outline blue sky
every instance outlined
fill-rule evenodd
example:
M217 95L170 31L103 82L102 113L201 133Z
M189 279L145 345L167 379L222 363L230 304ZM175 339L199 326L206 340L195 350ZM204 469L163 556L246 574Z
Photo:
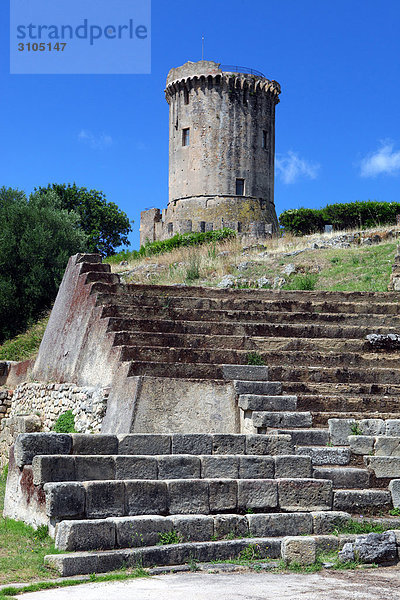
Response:
M116 202L135 221L131 247L138 247L140 211L150 207L165 207L168 199L168 107L163 93L167 73L171 67L201 59L201 36L205 35L205 58L226 64L238 64L260 70L281 84L282 94L276 113L276 172L275 201L278 214L288 208L324 206L328 203L372 199L383 201L399 201L400 165L400 0L255 0L251 3L243 0L201 0L152 0L152 69L150 75L9 75L9 17L8 0L2 0L0 8L0 86L1 140L0 185L17 187L29 193L34 187L52 182L75 182L79 185L103 190L109 200Z

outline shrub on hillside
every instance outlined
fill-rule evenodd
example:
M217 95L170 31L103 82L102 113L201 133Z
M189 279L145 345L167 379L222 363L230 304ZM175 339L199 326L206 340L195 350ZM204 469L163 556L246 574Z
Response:
M280 223L284 230L295 235L305 235L323 231L325 225L330 224L337 230L356 228L365 228L388 224L396 224L396 215L400 213L400 203L394 202L358 201L350 203L340 203L328 205L324 208L320 209L309 209L303 208L287 210L282 213L279 218Z
M54 426L54 431L57 433L76 433L75 426L75 418L73 414L72 410L68 410L63 413L59 415Z
M79 217L76 213L63 210L58 196L53 192L43 194L33 193L28 200L24 192L2 187L0 193L0 343L5 339L12 337L36 319L41 312L50 307L54 300L69 257L78 252L87 250L87 238L79 226Z

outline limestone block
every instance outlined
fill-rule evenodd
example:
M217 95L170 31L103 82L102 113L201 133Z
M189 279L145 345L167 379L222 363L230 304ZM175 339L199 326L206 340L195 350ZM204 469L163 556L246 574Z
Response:
M142 516L120 517L106 519L114 524L116 533L116 546L119 548L150 546L158 544L160 540L160 534L167 533L173 529L173 525L170 518L156 515L150 516Z
M313 477L319 479L328 479L332 481L334 488L340 488L344 489L359 488L363 489L369 487L370 475L369 471L365 469L348 467L315 467L313 470Z
M313 525L313 533L316 535L320 535L331 534L336 528L340 528L344 525L351 519L351 515L349 513L342 511L315 511L311 513Z
M280 428L293 427L310 427L312 424L311 412L280 412L258 411L253 411L253 422L254 426L259 428L262 427Z
M313 520L310 513L273 513L271 514L252 514L246 515L250 534L255 537L274 537L285 536L289 534L296 535L312 534L313 530Z
M355 556L353 544L352 542L346 542L343 546L341 551L338 554L338 559L340 563L352 562L355 560Z
M71 434L72 444L72 454L95 455L113 455L118 453L118 439L116 435L92 434Z
M375 439L373 436L361 435L353 435L348 437L348 440L350 447L351 452L357 455L370 455L373 451L374 443Z
M213 454L231 454L245 454L245 443L246 439L245 435L235 434L213 434Z
M172 529L175 530L184 542L195 542L208 541L212 539L214 534L214 521L213 517L205 515L173 515L168 518L172 524Z
M247 480L243 479L238 481L238 507L243 510L250 509L264 510L267 511L278 506L277 483L273 480L255 480L251 479Z
M215 455L213 456L201 456L201 473L202 478L228 478L237 479L239 475L239 456L219 456Z
M297 407L297 396L276 396L254 395L247 394L239 396L238 402L238 406L244 411L295 411Z
M268 367L264 366L248 365L222 365L223 376L225 380L229 380L258 381L268 381Z
M239 478L244 479L270 479L274 478L274 458L267 456L239 456Z
M287 434L283 435L270 434L264 435L255 435L246 435L246 454L251 455L290 455L293 451L293 445L291 436Z
M63 455L49 456L45 456L35 455L32 461L33 481L34 485L40 485L49 482L76 481L75 464L75 457Z
M296 447L296 454L304 456L310 456L313 465L323 465L327 464L332 465L347 465L350 461L350 451L348 448L336 447Z
M142 515L152 515L154 514L163 515L167 514L168 501L167 486L166 482L162 481L153 481L134 480L125 482L126 506L126 514L131 516Z
M189 454L193 455L212 454L212 449L213 439L211 434L172 434L172 454Z
M168 497L168 509L170 514L195 514L200 513L205 514L209 514L210 510L209 503L209 485L208 481L200 480L171 480L167 481Z
M363 536L358 536L353 545L355 553L359 556L361 562L369 564L373 563L384 564L389 564L397 561L397 554L396 537L393 532L388 532L381 534L373 533Z
M385 425L385 421L381 419L364 419L359 421L359 425L363 435L372 436L380 435L384 435L386 427Z
M383 490L375 489L373 490L338 490L334 492L333 509L338 510L348 511L354 514L359 512L364 513L391 509L391 496L390 492Z
M315 563L316 559L316 543L314 538L305 536L303 537L285 537L282 541L281 551L282 559L288 564L296 563L303 566Z
M106 480L111 480L115 479L116 470L115 457L113 456L106 456L102 455L98 456L85 456L79 455L74 457L75 461L75 465L76 481L83 481Z
M400 457L372 456L368 458L368 464L370 468L374 471L377 478L400 478Z
M112 521L98 519L94 520L64 520L56 526L55 546L58 550L71 551L100 550L115 548L116 532L115 525Z
M312 469L311 459L309 456L289 455L274 456L275 466L275 478L308 478L313 474L311 473Z
M278 487L279 507L283 510L293 512L329 510L332 508L332 482L326 480L304 479L280 479L278 482Z
M385 434L388 436L400 436L400 419L389 419L385 421L386 428L385 429Z
M328 552L337 551L339 548L339 541L338 536L334 535L313 535L316 543L317 554L323 552L323 553Z
M171 436L166 434L127 434L127 435L118 435L119 444L118 449L119 454L126 455L163 455L171 453Z
M392 479L389 484L389 489L391 494L393 506L395 508L400 508L400 479Z
M123 516L125 513L125 489L124 482L118 481L94 481L84 483L86 490L86 514L88 518L103 518L115 516Z
M47 433L26 433L18 435L14 448L14 455L17 466L21 468L26 464L32 464L33 457L36 455L49 455L70 454L72 443L71 436L67 434Z
M356 423L355 419L342 419L329 419L328 422L330 437L332 444L335 446L349 445L348 436L350 436L352 432L352 426Z
M209 501L210 511L214 513L224 511L235 511L237 507L238 489L237 479L218 479L218 480L209 480Z
M384 436L377 436L375 440L374 451L375 456L391 456L400 457L400 437L395 437L386 435Z
M214 518L214 531L215 535L218 539L226 537L236 537L238 538L247 536L249 532L248 522L246 516L242 516L234 514L217 514Z
M158 476L157 458L151 456L126 456L120 455L115 457L116 472L115 478L118 480L133 479L145 479L156 480Z
M181 455L157 456L158 468L158 479L196 479L201 477L201 463L200 458L196 456Z
M72 482L66 482L62 483L45 483L44 488L46 496L46 512L49 517L76 517L83 516L85 511L85 488L82 483Z

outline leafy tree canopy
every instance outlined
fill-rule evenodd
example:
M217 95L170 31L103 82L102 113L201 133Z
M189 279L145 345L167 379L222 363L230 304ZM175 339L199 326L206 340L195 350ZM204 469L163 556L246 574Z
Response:
M32 194L28 199L23 191L2 187L0 191L0 343L5 339L14 335L24 328L45 309L50 307L54 300L69 257L75 253L87 251L87 237L80 227L80 217L76 212L63 209L58 195L53 191Z
M49 191L53 191L60 197L62 207L68 211L74 211L79 214L81 226L88 238L88 249L92 252L98 252L105 256L113 255L118 247L122 245L130 245L127 235L132 231L131 223L126 213L119 209L115 203L107 201L105 195L102 191L90 190L84 187L79 187L75 184L50 184L46 187L40 187L36 190L41 194L45 194Z

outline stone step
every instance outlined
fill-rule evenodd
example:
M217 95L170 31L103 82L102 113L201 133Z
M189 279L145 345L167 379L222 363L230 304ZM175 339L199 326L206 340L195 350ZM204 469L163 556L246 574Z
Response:
M370 483L370 474L366 469L347 467L315 467L313 470L313 477L315 478L328 479L332 481L334 489L364 489L369 487Z
M307 366L291 367L293 366L269 366L269 375L272 380L281 382L286 389L286 382L298 382L337 383L349 383L353 384L360 383L372 383L392 385L400 383L400 369L376 368L370 369L347 367L349 368L326 368Z
M215 479L151 480L97 481L48 483L43 486L46 496L46 512L52 523L67 519L103 519L108 517L131 516L147 514L165 515L180 514L209 514L226 512L243 514L247 511L260 512L308 512L332 509L332 482L328 480L308 478L283 478L279 479Z
M400 456L365 456L364 460L366 464L375 474L376 478L389 478L391 479L400 478Z
M241 394L238 399L238 405L242 410L259 411L295 411L297 408L297 400L296 396L273 396L249 394Z
M329 429L323 429L313 428L309 429L305 428L299 429L278 429L277 432L279 434L286 435L290 435L295 446L326 446L330 439L329 433Z
M207 310L235 310L294 313L323 314L329 313L371 315L397 315L397 302L376 302L372 304L361 300L348 302L336 301L321 301L319 297L312 301L306 301L302 295L296 299L271 299L267 297L256 299L249 295L245 297L235 297L235 294L230 297L204 297L195 295L187 296L181 296L176 288L174 295L164 293L165 287L162 294L150 296L149 292L136 294L99 294L97 304L118 310L123 310L133 305L151 306L164 309L169 308Z
M180 455L147 456L139 455L96 456L84 455L38 455L33 458L32 464L34 485L42 485L49 482L115 480L133 480L211 479L264 479L288 477L297 478L311 477L311 457L294 455L263 456L257 455Z
M254 411L252 414L252 419L254 427L259 428L299 428L303 427L307 428L312 425L312 418L310 412L280 412L258 411Z
M151 515L84 520L66 520L57 524L55 536L55 546L57 550L69 552L151 546L159 544L162 538L166 539L169 534L175 543L214 541L229 538L256 537L278 537L288 535L311 535L315 532L321 532L321 525L324 533L332 531L332 526L338 518L337 512L334 516L330 511L308 513L304 512L292 513L266 513L242 515L232 514L202 515L174 515L167 517ZM338 515L343 519L347 519L351 516L345 513Z
M399 413L384 413L376 411L377 412L315 412L311 411L314 426L319 427L324 427L328 425L329 420L333 419L360 420L374 420L378 419L391 420L397 420L399 417Z
M347 511L353 514L363 515L374 514L381 514L390 510L393 506L390 491L379 489L366 489L362 490L346 489L334 491L333 506L334 510L343 511Z
M338 412L356 412L360 413L365 412L390 412L394 413L398 411L400 407L400 396L391 396L383 397L379 395L373 395L361 394L360 396L341 394L323 395L312 394L308 395L300 395L298 402L298 410L310 410L314 412L328 412L334 410Z
M281 394L281 383L277 381L243 381L237 380L233 382L235 390L238 395L273 395L277 396Z
M172 565L185 564L195 561L203 562L228 560L239 557L240 553L250 547L256 547L260 556L269 559L280 558L282 538L246 538L237 540L226 540L211 542L193 542L181 544L164 545L103 551L80 552L49 555L45 556L45 565L59 573L63 577L107 572L124 568L151 567L155 565Z
M255 381L268 381L268 367L264 366L252 365L242 364L244 365L232 364L222 364L222 370L223 376L225 380L232 380Z
M325 465L348 465L351 457L350 449L348 447L310 446L298 446L296 449L296 453L302 456L311 456L312 464L316 466Z
M307 395L316 395L320 394L322 397L326 395L347 395L350 397L359 397L360 395L375 396L391 396L400 397L400 385L391 383L386 384L367 382L329 382L321 381L319 382L294 380L285 382L283 388L285 394L290 394L297 395L299 401L302 396Z

